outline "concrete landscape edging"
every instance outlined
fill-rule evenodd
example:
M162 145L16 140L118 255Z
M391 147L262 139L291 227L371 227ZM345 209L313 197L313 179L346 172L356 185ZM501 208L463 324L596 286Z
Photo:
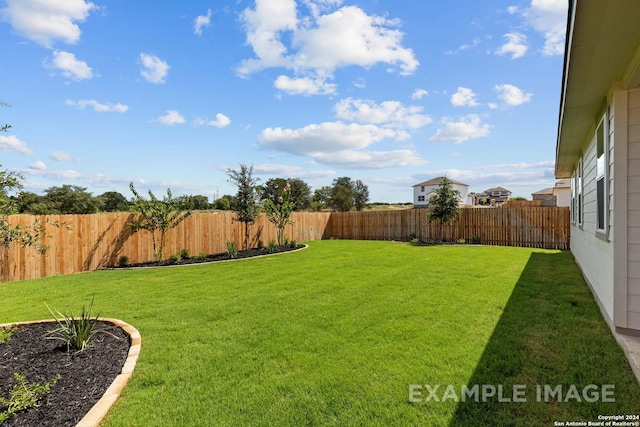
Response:
M109 323L119 327L129 335L130 339L130 346L128 354L120 374L114 380L99 400L79 422L75 427L97 427L104 418L113 404L119 396L131 377L141 350L141 335L137 329L122 320L111 318L99 318L98 320ZM46 319L44 320L15 322L0 324L0 328L14 325L18 326L23 325L42 323L55 323L56 319Z

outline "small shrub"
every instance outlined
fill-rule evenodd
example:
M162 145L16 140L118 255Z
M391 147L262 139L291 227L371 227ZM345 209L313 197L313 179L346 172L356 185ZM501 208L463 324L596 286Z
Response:
M126 267L129 263L129 257L125 255L123 255L119 257L118 261L118 265L121 267Z
M171 264L177 264L181 259L181 258L180 254L173 254L168 258L168 262Z
M474 244L480 244L482 242L482 238L479 236L473 236L471 239L471 243Z
M185 248L181 249L181 250L179 255L181 259L186 259L190 258L190 253L188 249Z
M236 243L232 241L226 243L226 251L229 257L233 259L237 258L238 254L238 249Z
M31 408L37 405L38 401L50 391L51 386L55 384L62 376L58 375L48 382L43 385L36 383L28 383L24 375L18 373L14 373L14 377L18 383L12 389L8 399L0 397L0 405L7 406L5 410L0 413L0 425L14 414L20 411Z
M57 317L48 306L49 311L55 319L58 325L57 328L45 334L45 339L55 339L63 341L67 346L67 352L71 348L82 351L90 347L93 336L99 332L107 332L103 329L99 327L99 315L92 317L91 313L93 306L93 297L88 309L83 305L80 317L75 317L69 308L67 313L63 314L57 311Z
M0 328L0 344L4 343L9 341L14 332L18 329L16 325L11 325L11 326Z
M275 252L278 247L278 246L275 240L271 240L267 245L266 249L268 253L272 254L273 253Z
M259 239L257 243L257 247L258 249L262 249L264 246L264 245L263 241Z
M460 238L457 240L458 244L465 244L466 242L467 241L463 238Z
M207 254L205 252L201 252L197 254L196 257L197 260L202 261L206 259L207 258Z
M295 248L297 247L297 243L296 240L291 240L289 243L289 247L291 248Z
M411 237L410 243L413 245L418 245L420 242L418 238L417 237L413 237L412 239Z
M418 239L418 235L415 233L410 233L408 237L409 237L409 241L412 242L415 240L417 241Z

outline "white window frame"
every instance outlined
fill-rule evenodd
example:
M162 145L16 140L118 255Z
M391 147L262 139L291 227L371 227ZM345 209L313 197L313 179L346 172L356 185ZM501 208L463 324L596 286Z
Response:
M584 183L583 174L583 161L582 154L578 161L576 169L576 195L577 193L576 202L576 222L579 226L583 225L584 210L583 187Z
M600 121L596 130L596 212L595 228L597 236L604 239L608 239L609 215L609 163L610 149L614 139L613 128L613 122L614 118L612 105L608 105Z

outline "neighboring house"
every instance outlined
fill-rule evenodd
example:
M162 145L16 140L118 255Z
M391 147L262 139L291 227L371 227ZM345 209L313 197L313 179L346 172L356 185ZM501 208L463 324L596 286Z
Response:
M551 187L532 193L532 199L542 201L541 206L553 206L566 207L570 206L571 199L570 184L570 180L566 179L564 180L556 181L555 187Z
M493 187L495 188L490 188L481 193L475 193L475 204L480 205L485 205L498 206L507 201L511 198L512 192L504 188L500 187Z
M607 320L616 332L640 335L640 0L581 1L571 0L569 6L569 15L560 108L555 173L557 178L570 179L571 209L571 249Z
M445 177L439 177L417 184L413 186L413 203L415 208L425 207L429 207L429 199L436 194L436 190L442 183ZM458 191L460 194L460 205L468 205L472 204L468 195L468 185L448 178L447 179L451 184L453 189Z

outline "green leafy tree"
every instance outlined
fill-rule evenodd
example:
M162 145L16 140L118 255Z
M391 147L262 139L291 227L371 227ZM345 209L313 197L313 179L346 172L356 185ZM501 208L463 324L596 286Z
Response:
M97 198L100 200L101 210L105 212L124 212L129 211L130 204L126 197L120 193L115 191L110 191L102 194Z
M227 169L227 173L229 180L237 186L238 190L234 202L231 207L236 214L235 220L243 223L245 228L244 247L245 251L249 246L249 226L255 222L259 213L259 207L257 203L258 197L258 179L253 178L253 166L247 166L240 163L240 170Z
M348 177L341 177L335 179L333 182L333 186L331 191L330 206L335 210L341 212L346 212L351 210L354 206L354 193L352 180Z
M271 199L265 199L263 202L263 209L269 221L274 224L277 230L277 239L278 245L284 245L284 230L286 225L295 223L290 218L296 204L291 201L291 185L287 182L281 192L282 195L278 197L276 201L272 201Z
M229 195L223 195L223 196L219 198L214 202L213 207L214 209L221 210L231 210L231 206L235 203L235 196Z
M152 236L153 252L156 261L163 260L163 254L167 232L175 227L192 213L190 210L182 210L174 200L170 189L167 190L167 194L161 201L149 189L149 201L139 194L131 182L129 186L134 196L132 202L135 210L142 216L139 222L130 224L136 232L140 230L146 230L150 232ZM157 235L159 232L159 239Z
M431 209L429 216L430 221L438 220L440 224L440 240L443 239L443 224L449 224L456 219L460 211L460 192L452 187L451 182L445 177L437 188L434 195L429 199L429 205Z
M283 196L283 190L288 184L290 200L295 206L295 211L308 210L311 204L311 189L309 185L301 179L295 178L291 178L287 179L283 178L271 178L261 187L261 199L264 200L268 199L275 202L281 197Z
M17 225L10 225L8 216L13 214L18 213L18 206L15 200L9 197L9 193L23 188L22 182L24 178L20 174L4 170L0 170L0 247L8 247L13 243L19 244L23 247L32 246L36 248L39 253L45 253L50 247L44 244L42 240L45 235L45 229L42 223L36 218L32 225L24 227ZM54 226L58 226L61 224L55 223L50 223Z
M60 187L51 187L45 190L43 200L52 206L55 213L66 214L90 214L98 212L100 207L99 201L93 197L92 193L86 191L86 187L65 184Z
M357 211L361 211L366 207L369 200L369 191L368 186L364 184L361 180L357 180L353 182L354 205Z
M332 187L328 186L324 186L315 190L312 198L312 202L311 209L315 211L320 211L329 207L330 206Z

